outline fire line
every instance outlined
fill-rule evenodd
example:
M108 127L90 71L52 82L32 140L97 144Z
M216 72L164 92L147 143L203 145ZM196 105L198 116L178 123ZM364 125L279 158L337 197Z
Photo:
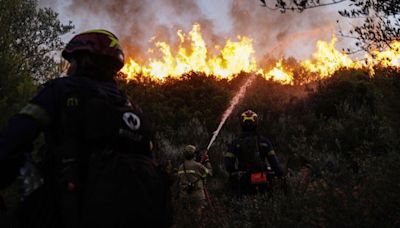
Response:
M161 58L150 58L142 63L135 60L133 56L129 57L121 72L127 75L127 80L133 79L139 75L147 77L162 83L167 77L176 78L180 78L183 74L191 72L199 72L214 76L221 79L231 79L242 72L260 75L266 79L275 81L284 84L293 84L294 80L294 72L280 60L267 69L261 68L257 62L251 38L244 36L238 36L236 41L227 38L224 47L215 47L211 48L212 45L207 45L202 36L201 29L199 24L194 24L191 31L187 34L178 29L177 33L179 44L177 50L173 50L170 45L165 42L156 42L153 52L157 52L161 54ZM311 58L300 62L299 66L309 73L315 75L314 81L330 77L333 73L342 68L353 69L366 69L372 77L374 74L374 70L376 66L387 67L400 67L400 41L391 42L390 49L378 51L373 51L369 54L366 54L363 60L354 60L348 55L336 49L335 44L338 39L334 36L330 42L318 41L316 45L316 50Z

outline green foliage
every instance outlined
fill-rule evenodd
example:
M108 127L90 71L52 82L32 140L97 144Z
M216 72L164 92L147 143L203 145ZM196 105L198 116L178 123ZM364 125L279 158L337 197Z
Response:
M13 54L19 55L18 70L28 72L32 77L40 82L44 82L49 79L57 77L60 73L57 68L59 60L55 56L63 46L60 36L70 31L73 27L71 22L67 25L62 24L58 19L58 14L49 8L37 8L37 0L19 0L15 1L5 0L1 0L0 4L1 16L1 29L2 33L0 39L0 46L6 50Z
M396 69L376 69L376 77L370 78L364 71L354 70L341 70L329 79L313 84L289 86L266 80L260 77L249 88L243 100L232 114L209 152L215 173L209 184L216 210L212 211L207 210L200 216L195 212L183 208L176 202L176 227L193 226L193 222L200 227L282 227L295 226L306 227L373 226L382 225L391 227L399 224L398 217L399 198L397 194L400 190L398 175L400 171L399 161L399 127L398 113L400 105L399 96L399 77ZM223 111L228 107L230 99L249 75L243 74L231 81L219 81L201 74L192 73L187 75L181 80L169 79L162 85L152 82L140 83L132 81L127 84L122 84L125 89L153 120L156 137L157 154L161 160L168 159L176 166L183 159L180 155L184 144L196 144L202 151L207 145L212 131L216 129ZM286 195L282 192L281 184L275 184L273 197L260 195L239 200L232 197L225 188L226 174L223 168L223 154L228 144L239 131L238 117L242 111L249 108L259 113L259 132L271 138L276 150L288 173L287 182L289 187Z
M168 79L162 84L158 84L150 81L148 85L141 82L133 81L128 82L123 88L133 100L139 104L152 122L157 130L175 132L176 129L186 124L193 119L197 119L206 124L207 131L211 131L218 124L219 117L226 107L220 104L227 104L231 94L227 87L228 83L225 81L218 81L214 78L199 74L190 73L182 76L181 80Z
M0 117L0 123L4 124L6 119L12 114L17 112L21 107L32 95L36 89L34 82L42 82L59 74L57 71L57 62L54 58L54 52L60 49L63 44L59 37L72 29L71 24L63 26L57 18L57 13L49 9L43 9L37 8L37 1L33 0L0 0L0 29L2 32L0 36L0 110L2 110Z

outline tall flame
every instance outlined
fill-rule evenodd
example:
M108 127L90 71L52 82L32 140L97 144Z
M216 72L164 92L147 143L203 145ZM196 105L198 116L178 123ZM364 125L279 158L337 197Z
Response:
M230 78L241 72L252 72L256 71L257 67L256 61L254 55L255 52L252 45L252 41L250 38L238 36L238 41L227 40L225 45L218 55L212 56L207 47L205 42L202 37L199 23L195 24L187 37L180 31L177 32L180 42L178 51L174 53L171 49L169 45L164 42L157 42L156 46L163 56L161 60L150 60L148 65L141 65L131 58L129 58L122 71L128 75L128 79L133 77L138 74L155 78L162 80L167 77L179 77L183 74L193 71L198 72L203 72L208 75L214 75L221 78ZM189 50L183 47L184 41L191 41L191 46Z
M161 54L161 58L154 59L150 58L145 64L139 63L130 56L121 71L126 74L128 80L133 79L138 75L152 78L161 82L167 77L179 78L183 74L190 72L200 72L220 78L231 79L241 72L253 73L260 75L269 80L273 80L285 84L293 84L294 80L294 71L286 69L282 60L279 60L271 70L265 70L258 66L255 57L255 51L253 47L251 38L243 36L238 36L236 41L227 39L225 44L222 48L218 47L211 49L206 44L201 33L201 29L199 24L194 24L191 31L187 34L178 29L177 33L179 44L177 50L173 50L166 42L155 42L155 49ZM358 69L367 69L373 76L375 66L392 67L400 67L400 41L392 42L389 49L381 51L373 51L365 56L364 61L354 60L348 55L337 50L334 45L338 39L334 36L330 42L318 41L316 45L317 49L311 59L302 61L299 65L307 72L315 73L320 79L325 78L330 76L338 70L343 68ZM185 46L188 42L190 47Z
M336 37L333 37L329 44L323 41L317 41L317 51L313 55L313 60L306 60L301 63L302 66L310 72L319 74L322 79L331 75L338 70L342 68L361 68L362 66L360 62L354 61L347 55L338 51L334 46L337 40Z
M372 77L374 74L374 67L378 66L387 67L400 67L400 42L396 41L392 42L389 48L381 52L376 50L372 51L370 54L366 54L363 61L357 60L353 60L346 54L338 51L334 46L337 40L334 36L329 44L323 41L317 41L317 52L313 54L313 60L306 60L301 63L302 66L310 72L317 73L320 75L320 78L328 77L338 70L342 68L361 69L368 69Z

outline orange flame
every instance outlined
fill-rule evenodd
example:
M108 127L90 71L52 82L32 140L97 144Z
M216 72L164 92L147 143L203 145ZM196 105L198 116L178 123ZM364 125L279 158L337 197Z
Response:
M179 30L176 32L179 39L179 45L177 50L173 51L167 43L163 42L155 42L155 50L151 48L151 54L158 51L162 57L157 59L149 59L146 64L142 64L129 57L121 71L126 74L128 80L133 79L138 75L149 77L160 82L164 81L166 77L180 78L182 74L192 72L200 72L220 78L231 79L241 72L254 73L260 75L266 79L276 81L283 84L294 84L293 71L286 69L283 65L282 60L279 60L271 70L265 70L259 67L255 58L255 51L253 47L251 38L243 36L238 36L236 41L227 39L224 48L215 47L215 49L210 49L202 38L201 29L199 24L194 24L188 35ZM313 54L311 59L302 61L299 65L307 72L314 73L320 79L329 77L341 68L360 69L368 69L371 75L374 75L374 66L393 67L400 67L400 41L396 41L391 44L391 48L383 51L374 51L370 54L366 55L364 61L354 60L348 55L339 51L335 48L336 38L334 36L330 42L320 41L317 42L317 51ZM185 42L190 44L189 48L182 47Z
M377 66L377 65L385 67L400 67L400 41L395 41L390 44L390 49L385 50L381 52L380 52L376 50L371 52L371 54L366 56L366 62L369 63L369 64L371 71L372 75L373 74L373 70L371 66Z
M313 54L313 60L306 60L300 63L302 66L310 72L319 74L321 78L325 78L331 75L338 70L342 68L360 68L362 67L361 63L357 61L353 61L349 56L336 50L335 46L334 46L337 40L334 36L329 44L323 41L317 41L317 52Z
M376 50L371 52L371 54L366 54L364 61L353 60L347 55L336 50L335 47L336 37L333 37L330 43L327 43L323 41L317 41L317 52L313 54L313 60L306 60L301 63L302 66L310 72L317 73L323 78L331 76L333 73L342 68L361 69L368 69L372 77L374 74L374 67L378 66L387 67L400 67L400 42L396 41L392 42L389 49L380 52Z
M264 78L269 79L273 79L271 80L277 81L283 84L293 84L293 73L291 72L287 72L283 69L282 64L282 60L281 60L277 62L275 67L271 70L264 74Z
M161 60L154 60L150 59L148 65L140 65L130 57L121 71L128 75L128 79L140 74L161 80L169 76L177 78L184 74L192 71L199 72L203 72L208 75L214 75L221 78L230 78L241 72L255 72L257 68L251 38L238 36L238 41L227 40L224 48L220 51L219 55L211 56L210 52L207 48L206 44L201 35L200 29L200 25L195 24L187 37L180 31L177 32L180 42L179 48L177 52L173 53L169 45L164 42L157 42L156 46L163 56ZM191 49L189 50L181 46L185 40L191 41Z

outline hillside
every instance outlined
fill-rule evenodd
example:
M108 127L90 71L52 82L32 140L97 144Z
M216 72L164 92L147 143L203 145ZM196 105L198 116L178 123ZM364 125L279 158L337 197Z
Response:
M358 70L341 70L329 79L306 85L289 86L259 78L248 90L243 100L232 114L211 149L210 154L216 174L209 184L217 211L208 213L200 222L208 227L302 226L374 226L379 225L394 226L399 224L399 202L400 179L397 175L400 171L399 139L400 79L396 70L387 68L377 71L373 79L365 72ZM248 75L243 74L231 81L219 80L199 74L192 73L184 76L181 80L169 79L163 84L130 81L122 86L140 106L152 121L155 132L156 149L159 161L172 160L175 165L180 161L180 151L185 144L195 144L201 149L205 148L231 98ZM223 153L226 149L226 144L239 132L238 115L244 110L250 108L258 113L260 118L259 132L268 136L272 141L287 171L286 194L282 191L281 184L277 184L273 197L268 199L261 196L239 203L227 196L225 189L226 175L223 169ZM177 215L178 227L185 227L193 222L192 218Z
M400 79L398 69L376 69L374 78L360 70L342 70L335 73L331 78L308 84L285 85L259 77L248 89L243 99L230 116L209 152L214 170L214 175L208 184L215 209L206 211L201 217L190 213L175 202L175 187L171 186L176 227L189 227L194 223L204 227L276 227L299 226L336 227L341 226L362 227L379 226L391 227L399 225L399 221L400 163L399 145ZM182 160L181 151L185 144L194 144L201 150L205 149L229 102L250 74L243 73L229 81L218 79L203 74L189 73L178 79L167 79L163 84L145 79L127 81L120 79L119 84L142 109L152 124L156 158L162 165L171 160L174 169ZM227 190L227 176L223 166L223 154L226 150L227 145L239 131L238 117L244 109L251 109L257 112L260 120L258 131L270 138L287 174L286 181L276 181L272 195L249 197L239 201L231 196ZM17 183L3 192L7 204L11 209L15 207L18 198ZM5 113L1 116L4 120L9 114ZM18 104L25 103L20 99Z

